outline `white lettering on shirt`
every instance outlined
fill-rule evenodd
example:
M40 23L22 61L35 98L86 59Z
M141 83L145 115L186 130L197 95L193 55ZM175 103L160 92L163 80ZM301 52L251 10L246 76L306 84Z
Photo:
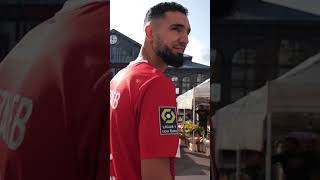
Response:
M15 150L22 144L24 137L26 129L25 127L28 120L31 115L33 106L32 100L26 97L3 90L0 90L0 136L7 145L9 149Z
M120 97L120 93L116 91L112 90L110 90L110 108L111 106L114 110L115 109L117 108Z

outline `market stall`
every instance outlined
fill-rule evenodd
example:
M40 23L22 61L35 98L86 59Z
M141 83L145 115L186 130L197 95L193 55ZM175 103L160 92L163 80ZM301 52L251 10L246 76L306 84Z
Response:
M191 144L191 150L193 150L196 148L193 148L196 143L196 141L199 141L195 135L197 135L197 130L198 132L200 126L196 125L196 107L199 105L205 105L209 106L210 98L210 79L208 79L203 82L202 83L183 94L177 97L177 105L178 109L182 109L186 110L187 109L192 110L192 122L183 122L185 123L185 127L184 131L192 131L192 135ZM184 121L186 120L184 114Z
M281 118L274 118L272 117L280 113L320 113L320 54L317 54L302 63L287 73L274 80L269 82L263 87L250 93L236 102L218 110L213 119L217 128L216 145L217 149L227 149L231 150L248 149L260 151L264 148L264 143L266 143L266 180L271 180L271 143L272 127L277 126L277 124L284 124Z

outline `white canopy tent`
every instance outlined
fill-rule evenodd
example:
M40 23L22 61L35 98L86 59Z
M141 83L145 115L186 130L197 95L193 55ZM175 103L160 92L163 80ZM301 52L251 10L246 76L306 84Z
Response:
M181 95L177 97L177 105L178 109L192 109L193 111L193 124L195 124L195 111L196 103L200 103L209 102L210 100L210 79L208 79L206 80L197 86ZM193 134L193 139L194 137L194 132Z
M210 79L208 79L206 80L197 86L181 95L177 97L177 103L178 109L193 109L193 101L200 101L209 102L210 96Z
M317 54L302 63L287 73L273 81L269 82L263 87L250 93L246 96L234 103L223 108L216 113L214 117L215 124L217 131L217 140L216 145L218 149L227 149L231 150L248 149L260 151L263 146L264 128L266 129L267 147L267 152L266 165L267 169L266 174L266 179L270 180L271 154L271 125L272 113L281 112L320 112L320 54Z
M257 150L261 150L263 141L263 128L264 121L268 113L279 112L320 112L320 53L307 60L279 78L268 83L263 87L250 93L236 102L225 107L216 112L214 119L218 132L217 133L217 146L222 149L227 149L234 150L238 148ZM231 135L230 131L233 132Z
M265 87L251 93L232 104L225 107L217 111L214 117L214 126L217 131L216 140L216 144L217 148L221 149L230 150L244 149L261 150L262 146L263 136L263 122L265 118L266 114L267 107L266 102L266 92L267 88Z
M193 104L194 90L195 89L192 89L188 91L183 94L179 95L176 100L177 100L177 108L180 109L192 109L193 107L192 102Z

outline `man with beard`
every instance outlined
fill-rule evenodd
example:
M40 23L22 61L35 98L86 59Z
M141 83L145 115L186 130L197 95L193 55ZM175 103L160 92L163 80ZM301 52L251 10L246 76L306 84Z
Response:
M138 58L114 76L110 83L110 145L111 149L110 160L110 179L123 180L127 179L134 180L148 179L157 180L170 180L174 179L174 158L179 156L178 133L177 129L176 98L175 89L174 85L170 79L164 75L163 71L170 65L176 67L182 66L183 62L183 53L188 43L188 35L190 32L190 27L187 16L188 12L184 7L179 4L173 2L167 3L158 4L151 8L147 13L144 22L145 41L142 47Z

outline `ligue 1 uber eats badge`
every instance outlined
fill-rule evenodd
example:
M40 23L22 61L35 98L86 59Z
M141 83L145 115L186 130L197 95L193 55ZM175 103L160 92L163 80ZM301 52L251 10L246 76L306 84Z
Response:
M177 125L176 108L174 107L160 107L159 111L160 127L160 134L163 135L178 134Z

